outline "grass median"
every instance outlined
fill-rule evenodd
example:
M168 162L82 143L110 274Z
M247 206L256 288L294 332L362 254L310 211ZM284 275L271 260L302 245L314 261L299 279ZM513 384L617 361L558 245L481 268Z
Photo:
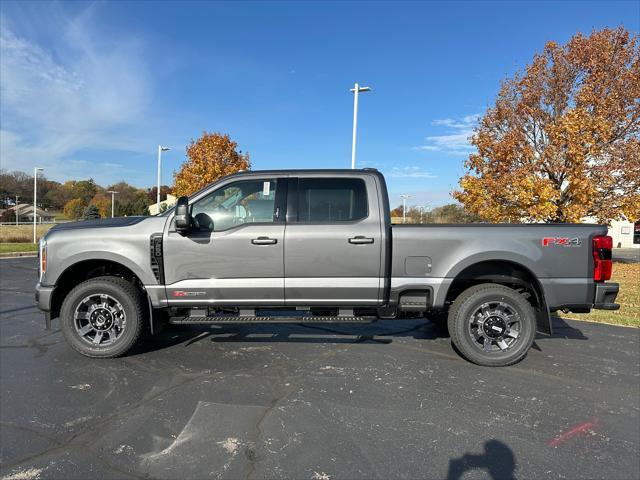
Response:
M38 244L28 243L0 243L0 254L11 253L21 253L30 252L37 253L38 248Z
M620 309L615 311L601 310L592 310L591 313L585 315L571 314L565 316L569 318L629 326L640 327L640 263L628 264L615 262L613 265L613 273L611 281L616 282L620 284L620 291L615 302L621 305Z

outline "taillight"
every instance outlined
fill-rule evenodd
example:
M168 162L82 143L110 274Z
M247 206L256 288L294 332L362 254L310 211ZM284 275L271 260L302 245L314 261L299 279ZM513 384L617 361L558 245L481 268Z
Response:
M608 236L598 236L593 238L592 245L592 253L594 261L594 266L593 279L596 281L605 281L611 279L612 267L612 237Z

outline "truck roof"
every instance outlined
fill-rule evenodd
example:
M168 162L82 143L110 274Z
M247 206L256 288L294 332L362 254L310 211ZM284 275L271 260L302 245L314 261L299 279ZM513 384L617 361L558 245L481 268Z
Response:
M235 175L246 174L296 174L319 173L375 173L379 174L380 172L374 168L363 168L361 169L280 169L258 170L245 170L236 172L227 176L227 177Z

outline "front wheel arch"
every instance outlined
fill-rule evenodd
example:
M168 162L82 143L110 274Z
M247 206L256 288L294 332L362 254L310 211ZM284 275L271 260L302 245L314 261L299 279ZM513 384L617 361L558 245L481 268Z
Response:
M89 279L75 286L64 299L60 313L60 326L63 334L70 346L83 355L93 358L114 358L125 354L140 338L143 327L148 322L148 314L144 297L132 283L120 277L104 276ZM89 322L92 312L88 307L94 298L100 304L102 298L108 298L112 300L106 308L98 308L104 312L97 316L95 323ZM107 330L116 332L115 336L110 334ZM102 343L102 339L110 341ZM117 333L117 327L122 330Z
M137 275L130 269L124 265L115 261L99 259L81 261L73 264L64 270L62 274L57 279L55 288L52 295L51 306L51 318L57 318L63 303L66 297L75 287L83 282L93 278L104 276L111 276L125 279L131 283L141 292L146 295L146 293L143 288L143 284Z

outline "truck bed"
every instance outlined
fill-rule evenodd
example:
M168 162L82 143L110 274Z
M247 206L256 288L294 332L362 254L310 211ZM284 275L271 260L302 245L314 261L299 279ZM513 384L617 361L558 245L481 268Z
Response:
M549 306L553 310L565 305L589 303L586 297L595 288L592 278L591 238L597 235L607 235L607 226L590 224L434 224L430 225L393 225L391 229L393 250L391 266L392 288L422 280L434 286L435 306L441 305L444 301L438 287L446 285L462 271L476 264L498 258L503 262L524 267L538 278L545 292Z

